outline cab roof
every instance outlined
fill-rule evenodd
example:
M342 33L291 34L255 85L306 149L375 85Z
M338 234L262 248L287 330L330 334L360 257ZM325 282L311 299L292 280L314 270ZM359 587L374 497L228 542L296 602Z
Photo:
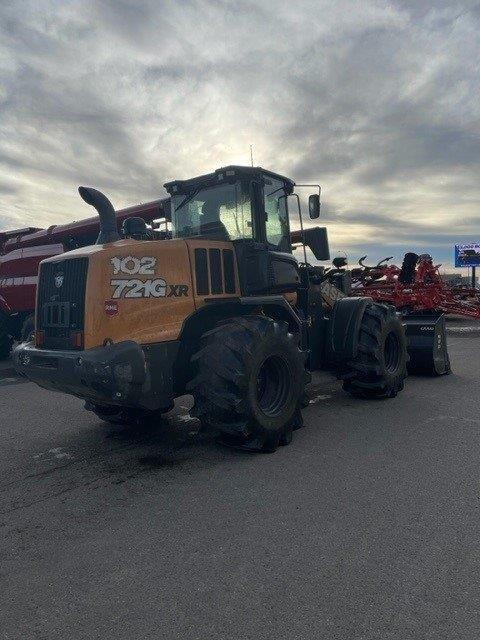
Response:
M260 167L254 167L234 165L230 165L216 170L212 173L199 176L185 180L177 180L168 182L164 184L165 189L171 194L188 192L195 188L202 187L208 187L223 181L229 182L234 180L238 177L254 179L261 179L267 176L281 180L285 185L289 193L291 193L295 185L294 181L286 177Z

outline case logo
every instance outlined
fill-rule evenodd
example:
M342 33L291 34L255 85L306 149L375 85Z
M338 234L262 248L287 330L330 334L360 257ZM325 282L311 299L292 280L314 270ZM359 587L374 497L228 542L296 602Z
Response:
M63 284L64 280L64 275L60 273L60 274L55 275L54 282L56 288L61 288Z
M177 297L188 296L188 285L178 284L169 284L163 277L150 278L143 280L131 277L129 278L114 278L109 281L113 288L112 295L112 299L127 298L144 298ZM125 274L130 276L139 275L155 276L155 269L157 262L157 258L150 256L139 257L133 256L128 256L124 257L113 257L110 261L113 268L113 275L120 275Z

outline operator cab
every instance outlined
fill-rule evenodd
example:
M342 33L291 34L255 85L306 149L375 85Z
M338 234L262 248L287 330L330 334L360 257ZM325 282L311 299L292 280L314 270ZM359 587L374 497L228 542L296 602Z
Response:
M171 197L171 215L173 238L197 238L212 241L229 241L233 243L238 263L243 295L251 295L296 292L301 284L299 265L292 253L292 236L290 231L288 197L294 194L295 182L288 178L260 167L228 166L211 173L191 179L168 182L164 185ZM322 244L322 259L329 259L326 230L318 227L302 231L301 237L297 238L298 232L293 233L296 245L306 241L307 231L312 237L312 246ZM320 205L318 194L309 197L309 212L311 218L318 218ZM320 231L321 239L317 238ZM297 203L300 211L298 196Z
M287 198L293 193L294 182L285 177L258 167L227 166L212 173L188 180L173 181L164 185L171 196L171 215L173 238L197 238L209 241L223 241L232 242L236 254L243 295L295 292L300 282L298 263L292 254Z
M212 173L187 180L172 181L164 185L171 197L171 211L173 235L178 238L187 238L198 237L206 239L223 241L252 240L265 243L273 250L289 252L291 248L287 198L293 191L294 182L284 176L256 167L228 166Z

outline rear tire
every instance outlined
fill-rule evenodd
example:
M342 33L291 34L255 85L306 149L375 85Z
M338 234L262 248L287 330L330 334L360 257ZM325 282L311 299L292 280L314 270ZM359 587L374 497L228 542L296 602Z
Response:
M348 363L345 370L340 377L344 380L342 388L352 396L363 398L383 398L394 397L404 388L404 380L407 375L407 366L408 356L404 328L393 307L388 305L371 303L366 307L360 328L358 354L356 358Z
M305 367L306 353L299 348L299 336L289 332L287 323L266 317L253 315L228 319L220 323L202 337L200 349L191 359L197 368L197 374L187 387L194 397L194 406L191 413L220 432L222 443L252 451L273 452L280 445L290 444L292 431L302 426L301 405L305 385L309 378Z
M10 319L7 315L0 311L0 359L6 359L10 354L13 342L13 339L10 333Z

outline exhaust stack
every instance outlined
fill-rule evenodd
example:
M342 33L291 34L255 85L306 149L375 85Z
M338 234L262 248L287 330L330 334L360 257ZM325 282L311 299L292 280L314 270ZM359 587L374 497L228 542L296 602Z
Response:
M80 186L78 190L81 197L86 203L94 207L98 213L100 221L100 232L95 244L104 244L113 242L119 240L120 236L118 232L115 211L113 206L109 199L101 192L93 188Z

